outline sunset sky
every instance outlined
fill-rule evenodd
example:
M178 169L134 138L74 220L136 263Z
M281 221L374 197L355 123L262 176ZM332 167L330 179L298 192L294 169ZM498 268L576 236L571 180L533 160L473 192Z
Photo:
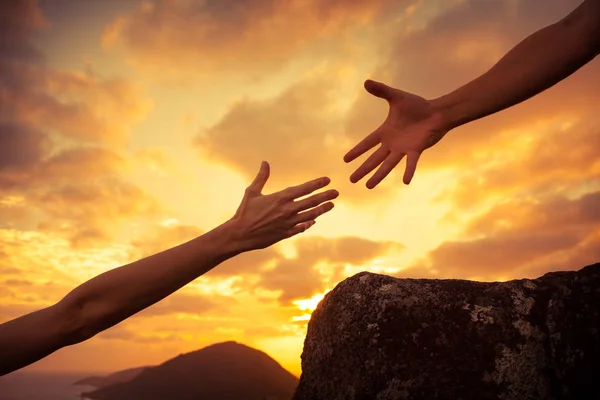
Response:
M263 159L272 164L267 194L324 175L340 193L335 209L324 216L308 232L278 245L231 259L163 301L87 342L61 350L26 369L32 371L109 371L154 364L216 342L234 340L267 352L295 375L300 375L300 358L309 315L323 295L343 279L365 270L402 277L498 280L539 276L552 270L573 270L600 261L600 64L597 59L552 89L521 105L455 130L423 155L411 185L402 184L403 163L373 191L348 179L364 158L346 165L342 156L387 116L387 104L364 91L363 80L370 78L431 99L444 94L486 71L506 52L526 36L568 14L581 0L37 0L0 2L0 323L55 303L76 286L102 272L187 241L231 218Z

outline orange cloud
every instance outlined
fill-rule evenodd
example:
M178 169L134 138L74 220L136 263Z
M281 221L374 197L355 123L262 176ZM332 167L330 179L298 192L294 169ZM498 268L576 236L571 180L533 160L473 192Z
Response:
M184 243L195 238L203 234L202 230L194 226L174 224L176 225L169 225L155 226L147 230L145 235L139 238L131 241L130 258L133 260L146 257Z
M199 296L180 293L176 293L166 298L137 314L137 316L142 317L162 316L170 314L182 314L197 315L206 313L208 311L214 311L219 309L219 303L213 298L209 298L206 296ZM234 300L230 298L226 298L228 302L233 302Z
M221 120L198 135L195 141L203 157L225 164L241 173L248 179L252 179L261 160L267 160L271 163L273 172L269 181L269 191L274 185L277 190L325 175L331 177L333 187L339 190L345 200L357 202L364 201L376 201L368 190L361 185L354 185L349 182L350 168L342 162L342 158L349 144L341 126L342 116L335 108L340 96L337 87L340 78L327 77L333 70L327 69L296 83L277 96L267 100L243 100L234 104ZM390 185L383 185L378 191L378 197L383 197L393 189Z
M128 15L122 15L106 28L102 41L105 48L121 43L138 67L163 75L171 73L182 74L191 70L197 75L215 72L229 72L260 75L289 64L291 60L309 52L314 56L327 55L332 46L339 50L345 46L351 46L353 42L344 40L352 31L411 3L386 0L369 1L363 0L348 2L341 1L295 0L253 0L242 3L232 0L197 2L170 0L143 1L137 9Z
M70 71L53 68L44 63L44 53L35 47L31 38L35 31L48 25L36 1L14 2L10 1L2 5L2 25L0 35L0 213L7 218L9 226L30 229L38 228L68 237L74 245L87 245L110 239L110 233L120 221L141 215L152 216L161 212L158 203L144 192L119 176L127 164L121 153L111 150L110 146L123 145L133 124L145 116L149 109L149 103L136 85L122 78L105 79L91 71Z
M328 285L336 283L343 278L344 269L347 264L360 266L388 252L401 250L404 246L395 242L378 242L356 237L325 238L321 237L307 237L298 239L296 247L297 256L292 259L279 258L272 268L263 269L259 278L258 287L275 291L282 291L278 299L281 304L288 305L295 299L308 298L326 289ZM325 272L321 271L321 263L327 264L329 271Z
M493 198L510 196L526 191L533 194L568 188L575 189L587 181L592 181L600 175L600 161L597 156L597 150L600 146L600 125L595 120L595 115L590 112L582 117L577 123L561 126L561 118L549 127L529 130L523 129L520 133L529 139L523 145L523 137L515 137L515 132L502 136L505 145L484 149L490 161L472 167L463 172L458 172L455 185L451 186L440 196L438 200L450 200L456 205L452 213L457 214L463 209L469 209Z
M160 215L161 207L156 201L136 186L118 179L107 179L99 184L84 184L66 185L38 196L31 196L33 204L41 204L44 212L52 221L39 225L42 230L50 229L68 234L74 245L83 240L86 236L95 239L109 239L108 233L112 230L116 221L122 221L128 218L153 217ZM62 222L61 229L52 226L57 220ZM82 221L86 225L81 225Z
M121 78L104 79L89 70L85 72L56 70L37 65L17 63L13 60L2 59L0 63L4 64L0 72L12 81L7 91L0 99L3 112L22 123L31 126L35 126L44 131L57 132L65 139L73 139L96 143L122 143L128 134L130 126L143 118L150 109L150 102L143 98L139 88L133 84Z
M220 264L218 267L209 272L207 276L214 277L220 277L233 276L241 274L258 273L261 269L263 267L270 262L280 258L281 254L277 251L275 247L269 247L267 248L253 251L241 254Z
M600 192L592 192L573 200L558 195L538 201L513 199L495 207L469 224L465 230L465 239L445 242L430 252L426 260L416 264L412 272L424 273L424 267L437 277L470 278L487 279L533 277L537 274L557 269L577 269L598 261L600 254L599 240L600 218ZM409 269L402 274L412 271Z

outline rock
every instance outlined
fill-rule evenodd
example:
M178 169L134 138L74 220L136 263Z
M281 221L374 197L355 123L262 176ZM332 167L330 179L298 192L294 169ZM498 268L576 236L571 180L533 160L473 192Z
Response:
M455 280L403 279L363 272L347 279L326 295L312 315L302 355L302 375L293 400L313 400L488 399L517 400L540 399L600 399L600 326L600 263L575 272L553 272L534 280L529 279L489 283Z

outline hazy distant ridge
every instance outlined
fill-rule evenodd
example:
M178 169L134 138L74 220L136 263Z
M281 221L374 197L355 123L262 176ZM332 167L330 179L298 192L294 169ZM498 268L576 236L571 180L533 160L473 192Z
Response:
M101 388L120 383L128 382L136 377L149 366L142 367L132 368L116 372L111 374L107 376L93 376L87 377L78 381L73 384L75 385L84 385L91 386L97 388Z
M84 394L86 398L97 400L130 400L134 399L155 400L195 400L201 398L213 400L239 399L250 400L290 400L298 383L298 379L265 353L236 342L227 342L209 346L200 350L180 355L156 367L136 369L138 374L128 381L112 384ZM122 372L133 371L127 370L112 375L123 377Z

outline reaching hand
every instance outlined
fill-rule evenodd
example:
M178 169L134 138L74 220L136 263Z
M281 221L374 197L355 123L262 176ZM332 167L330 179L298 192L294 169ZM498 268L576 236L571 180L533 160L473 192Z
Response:
M437 143L447 132L440 128L440 117L430 102L419 96L398 90L378 82L367 80L364 85L366 90L373 95L385 99L389 105L389 112L387 118L376 130L366 137L347 153L344 157L345 162L350 162L377 145L382 144L351 176L350 181L355 183L381 165L375 173L368 181L366 185L370 190L381 182L402 159L407 155L407 162L403 180L405 184L409 184L415 172L417 163L422 152Z
M270 169L268 162L263 162L259 172L251 185L247 188L240 206L231 221L235 224L237 236L244 244L246 250L265 248L277 242L303 232L315 224L316 218L332 209L335 205L329 201L334 199L340 194L335 190L325 191L300 200L296 200L330 184L330 179L326 177L320 178L267 195L260 194L269 177Z

